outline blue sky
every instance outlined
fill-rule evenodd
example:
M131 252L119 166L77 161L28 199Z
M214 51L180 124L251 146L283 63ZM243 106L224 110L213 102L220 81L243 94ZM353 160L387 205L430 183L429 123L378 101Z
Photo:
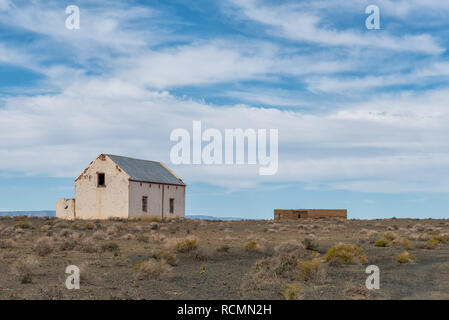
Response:
M235 0L211 1L113 1L20 1L0 0L0 210L37 210L52 209L58 197L73 197L73 179L99 153L108 153L166 162L188 184L187 214L263 218L272 218L273 208L348 208L350 218L417 217L448 217L449 191L449 65L449 3L432 0L327 1ZM177 128L191 129L193 120L201 120L203 126L223 130L227 128L279 129L279 169L275 176L259 176L256 168L244 166L177 166L170 163L170 132ZM367 5L380 6L381 30L366 30ZM80 30L67 30L65 7L76 4L80 9Z

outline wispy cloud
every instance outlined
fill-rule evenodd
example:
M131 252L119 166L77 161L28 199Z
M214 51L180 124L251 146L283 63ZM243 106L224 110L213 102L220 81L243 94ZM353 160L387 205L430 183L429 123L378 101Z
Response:
M385 31L374 33L364 33L354 30L339 30L332 26L327 25L328 21L324 21L317 15L313 12L304 10L304 6L295 4L273 5L268 5L256 0L232 0L233 3L241 9L247 18L270 27L268 30L270 34L298 41L302 41L334 46L367 47L373 47L401 51L421 52L431 54L441 54L445 49L439 45L435 39L430 35L426 34L420 34L416 35L406 34L400 37L390 35Z
M228 188L253 187L267 182L283 184L301 182L310 187L365 191L449 191L448 158L449 88L445 83L449 69L438 33L394 32L386 30L370 34L336 23L325 23L318 10L331 5L329 1L308 1L292 4L273 4L246 0L232 3L234 9L219 26L232 31L244 19L251 24L249 29L242 27L234 37L224 36L219 32L202 37L203 26L192 35L188 31L174 30L168 21L189 18L167 16L163 9L119 1L104 11L106 2L81 1L81 32L73 32L64 28L64 9L60 1L20 3L13 7L0 2L2 25L17 33L25 34L31 42L0 38L0 64L20 66L46 76L34 88L43 88L41 92L2 92L0 103L0 167L14 174L73 177L99 152L108 152L169 162L170 131L179 127L190 129L193 120L202 120L205 126L217 128L279 128L280 160L278 175L260 178L255 167L178 167L179 172L186 180L220 185ZM415 15L405 1L400 3L404 8L390 16ZM394 88L401 85L414 87Z

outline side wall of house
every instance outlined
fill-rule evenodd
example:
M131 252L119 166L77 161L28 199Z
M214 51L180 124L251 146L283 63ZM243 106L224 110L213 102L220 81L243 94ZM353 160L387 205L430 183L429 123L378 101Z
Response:
M92 162L75 182L75 193L76 197L75 210L76 218L85 219L106 219L112 217L128 218L129 210L129 176L121 170L113 161L106 156L100 156ZM98 173L105 173L105 187L99 187L98 185Z
M129 206L130 217L151 217L166 218L185 217L185 186L164 185L162 184L130 181L130 199ZM143 199L144 195L148 200L148 205L147 212L143 212ZM174 199L174 213L170 215L170 199ZM162 198L164 198L164 204L162 209Z
M163 185L155 183L139 182L134 181L130 181L130 197L129 208L130 218L141 217L156 217L161 218L162 216L161 210L162 196L162 189ZM142 206L142 199L145 195L147 198L147 212L144 212Z
M179 218L177 217L185 218L185 193L186 187L184 186L164 185L164 218ZM170 212L170 199L174 199L174 212L172 215Z

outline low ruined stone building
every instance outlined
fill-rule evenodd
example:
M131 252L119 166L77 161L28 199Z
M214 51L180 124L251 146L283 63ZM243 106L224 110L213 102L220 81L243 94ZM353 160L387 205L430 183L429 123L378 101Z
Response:
M185 196L186 186L177 175L161 162L142 160L107 154L101 154L75 179L75 199L59 199L56 205L56 216L65 219L105 219L113 217L122 218L153 217L162 218L185 217Z
M347 209L274 209L274 220L292 220L312 218L336 218L347 219Z

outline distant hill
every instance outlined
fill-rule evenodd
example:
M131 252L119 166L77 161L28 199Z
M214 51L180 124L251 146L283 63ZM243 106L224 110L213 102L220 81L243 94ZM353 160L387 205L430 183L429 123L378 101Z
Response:
M45 210L41 211L8 211L0 212L0 216L6 216L4 215L15 216L31 216L44 217L46 216L53 217L56 215L56 211L52 210ZM189 219L213 220L229 221L232 220L243 220L243 218L223 217L218 217L203 215L187 215L186 218Z
M52 210L45 210L41 211L8 211L0 212L0 216L6 216L4 215L15 216L32 216L43 217L48 216L53 217L56 215L56 211Z
M187 215L186 218L189 219L193 219L210 220L223 220L227 221L234 220L244 220L243 218L225 217L218 217L203 215Z

